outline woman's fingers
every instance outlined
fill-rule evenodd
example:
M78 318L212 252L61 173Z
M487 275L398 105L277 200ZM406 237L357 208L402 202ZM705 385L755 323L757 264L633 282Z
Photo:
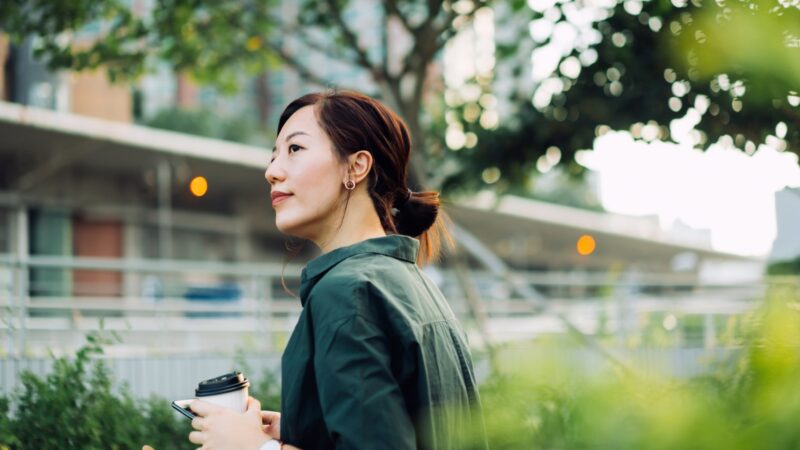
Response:
M261 411L261 415L262 421L263 424L268 425L274 422L275 421L280 419L280 413L275 412L271 411Z
M197 416L199 417L195 417L191 422L191 425L195 430L202 431L204 430L204 425L205 419L201 417Z
M189 408L197 415L203 417L216 412L222 409L221 407L199 400L194 400L190 403Z
M155 450L152 447L148 445L144 445L142 448L142 450Z
M189 439L192 443L201 445L205 443L206 437L205 432L199 431L192 431L189 435Z
M246 409L248 413L249 412L253 410L260 411L261 407L260 401L259 401L253 397L249 397L248 396Z
M280 422L281 414L277 412L271 411L261 411L261 417L262 427L263 431L270 435L273 439L280 439Z

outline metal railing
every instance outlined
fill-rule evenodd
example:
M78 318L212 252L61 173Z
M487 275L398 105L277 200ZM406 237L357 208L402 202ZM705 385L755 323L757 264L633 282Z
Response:
M0 254L0 392L9 392L19 386L19 372L26 369L42 375L50 371L51 355L70 355L85 342L87 332L102 329L119 333L123 341L106 348L106 357L117 378L130 384L135 395L178 396L197 379L231 368L234 353L246 354L259 370L279 371L279 356L302 310L299 300L284 292L282 280L295 292L299 290L300 265L228 263L35 256L23 259ZM451 270L434 267L425 270L440 287L467 330L472 344L480 351L486 335L496 344L570 332L570 326L599 339L640 369L689 376L703 371L707 362L739 351L715 340L720 333L719 319L741 316L759 305L770 280L733 284L703 284L693 274L590 273L570 272L513 272L514 282L528 285L529 298L516 298L508 283L485 271L469 271L469 283L479 297L486 333L477 333L480 322L466 297L464 282ZM643 334L655 321L656 326L677 336L667 346L630 348L629 340ZM559 351L559 357L598 367L604 356L587 347ZM116 280L76 284L74 280L88 279L87 272L116 273ZM692 316L694 325L681 328L680 322ZM481 372L489 373L485 359L478 362ZM649 324L641 321L646 315L652 319ZM173 373L172 382L163 375Z
M4 336L3 354L17 357L67 353L80 346L87 331L103 328L121 333L123 342L109 351L118 355L227 352L247 344L265 353L281 351L302 309L299 301L283 291L282 280L295 292L299 289L300 265L230 263L33 256L23 260L0 254L0 331ZM551 272L513 272L515 282L528 284L532 298L515 298L506 282L482 271L471 271L469 281L480 298L489 338L499 341L530 338L543 333L566 332L563 318L568 318L582 333L597 334L602 325L622 338L637 332L636 317L645 314L725 316L738 315L753 308L763 295L766 282L719 285L700 284L692 274L630 274ZM452 271L432 267L428 273L439 284L457 314L473 332L475 311L466 300L465 288ZM117 274L115 282L73 284L73 274L97 272ZM42 275L50 271L50 282Z
M249 264L201 263L186 261L117 260L96 258L32 257L22 260L3 255L0 259L0 328L5 334L5 354L18 355L41 354L43 350L67 351L81 341L86 331L102 328L119 332L124 336L122 349L144 351L147 347L156 352L195 352L224 351L248 334L260 340L260 344L267 352L275 350L273 337L290 332L301 309L299 302L281 291L281 276L288 285L298 286L300 267L275 264ZM79 271L120 274L117 286L110 286L106 283L87 283L79 285L72 282L72 274ZM45 282L31 280L35 274L48 273L59 274L61 280ZM86 295L85 292L104 292L116 291L117 295Z

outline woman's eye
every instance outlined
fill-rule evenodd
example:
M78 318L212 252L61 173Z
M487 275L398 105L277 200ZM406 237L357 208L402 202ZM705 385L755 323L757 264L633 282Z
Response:
M294 144L292 144L288 146L289 153L292 153L303 148L298 145Z

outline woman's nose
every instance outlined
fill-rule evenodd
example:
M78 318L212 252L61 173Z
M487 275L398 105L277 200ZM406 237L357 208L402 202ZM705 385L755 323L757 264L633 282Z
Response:
M278 165L277 159L269 163L266 169L265 174L265 178L269 184L273 185L285 177L285 175Z

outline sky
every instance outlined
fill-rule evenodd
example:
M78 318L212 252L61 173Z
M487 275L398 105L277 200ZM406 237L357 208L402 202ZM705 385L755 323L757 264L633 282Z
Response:
M713 144L704 152L687 143L678 144L669 142L636 140L628 131L609 131L596 139L592 151L581 152L578 160L597 174L599 197L604 208L612 212L631 215L657 215L663 228L669 229L677 219L692 227L711 230L712 246L717 250L749 255L768 256L777 232L774 195L785 187L800 187L800 167L796 154L778 150L764 143L751 155L734 147L729 138Z

